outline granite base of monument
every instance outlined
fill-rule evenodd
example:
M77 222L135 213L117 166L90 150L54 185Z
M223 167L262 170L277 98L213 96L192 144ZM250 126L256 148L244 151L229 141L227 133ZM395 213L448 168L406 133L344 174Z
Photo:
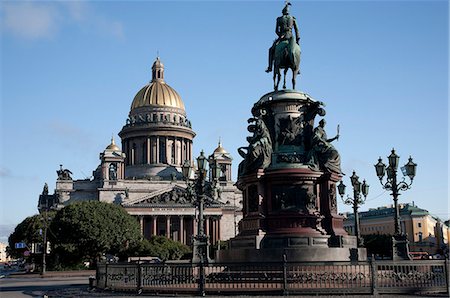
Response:
M265 236L267 237L255 236L237 237L230 240L230 244L231 248L227 250L221 250L216 253L216 262L262 262L266 261L270 262L281 261L284 254L289 262L306 262L329 261L363 261L367 260L367 253L366 248L357 248L357 241L355 236L341 236L319 235L310 236L304 235L289 235Z

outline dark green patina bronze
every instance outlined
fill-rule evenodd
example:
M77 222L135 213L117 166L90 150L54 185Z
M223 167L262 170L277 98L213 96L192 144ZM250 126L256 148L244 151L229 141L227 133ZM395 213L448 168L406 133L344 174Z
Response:
M292 88L295 89L296 80L296 76L300 71L299 64L300 66L300 52L301 54L299 43L300 37L295 17L289 15L289 8L291 5L288 1L282 11L283 15L277 18L276 25L276 33L278 37L274 42L272 46L269 50L269 65L265 72L273 72L274 90L278 90L279 83L281 78L280 69L284 69L284 74L283 89L286 89L286 75L288 70L292 69ZM294 36L292 30L296 31Z

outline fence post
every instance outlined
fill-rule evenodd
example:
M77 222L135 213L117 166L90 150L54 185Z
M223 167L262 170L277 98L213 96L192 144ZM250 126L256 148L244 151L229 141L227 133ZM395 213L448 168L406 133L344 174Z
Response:
M105 284L104 288L106 291L107 287L108 271L108 262L105 262Z
M449 277L450 279L449 272L449 265L447 256L445 256L445 260L444 264L445 268L444 271L445 269L445 274L446 284L447 294L450 294L450 284Z
M377 283L378 279L377 272L377 267L375 259L375 255L374 257L373 253L369 262L371 274L371 279L372 295L376 296L377 295L378 295Z
M204 264L203 260L200 260L199 265L200 266L199 271L199 277L198 281L199 285L199 295L203 297L205 296L205 273Z
M283 295L287 296L288 294L288 289L287 272L287 257L285 252L283 255L283 289Z
M142 292L142 276L141 265L140 261L138 261L137 266L137 293L139 296Z

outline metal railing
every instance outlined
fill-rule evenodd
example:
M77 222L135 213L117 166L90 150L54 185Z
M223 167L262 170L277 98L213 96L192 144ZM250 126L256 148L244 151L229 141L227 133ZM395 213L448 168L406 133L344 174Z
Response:
M300 263L286 262L244 263L212 263L205 265L186 263L140 263L120 263L100 264L97 269L97 287L105 290L146 292L159 293L198 293L202 294L221 293L298 294L316 293L321 294L349 293L354 294L413 293L427 292L432 293L449 293L448 268L447 260L390 261L384 260L369 262L304 262ZM204 281L201 277L201 270L204 270Z

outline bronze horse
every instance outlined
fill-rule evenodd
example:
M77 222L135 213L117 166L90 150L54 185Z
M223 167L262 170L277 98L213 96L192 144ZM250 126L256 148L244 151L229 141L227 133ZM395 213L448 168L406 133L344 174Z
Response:
M286 89L286 76L288 69L292 69L292 89L295 89L296 81L296 77L299 73L300 57L300 46L296 43L293 37L288 40L282 41L276 45L275 49L274 62L273 78L274 84L274 90L277 92L279 84L281 78L280 69L284 69L284 74L283 89Z

